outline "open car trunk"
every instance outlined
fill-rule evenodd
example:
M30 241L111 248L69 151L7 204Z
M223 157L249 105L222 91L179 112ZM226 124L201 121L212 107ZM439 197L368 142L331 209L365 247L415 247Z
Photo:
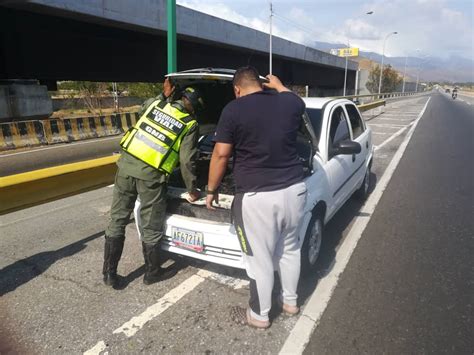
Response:
M197 171L197 187L203 192L208 181L209 166L214 144L212 140L222 110L226 104L235 98L232 86L232 75L217 75L192 73L188 75L177 75L171 78L182 88L191 85L199 89L204 99L205 109L197 114L197 119L199 126L199 155L196 163ZM220 200L222 201L222 207L212 211L208 211L202 198L197 204L191 204L184 199L185 186L178 166L169 178L169 198L167 210L168 214L175 214L218 222L231 223L231 214L230 207L235 191L235 185L232 172L233 162L231 157L227 170L219 189ZM298 139L298 151L305 168L306 173L310 174L313 153L315 145L311 140L311 135L304 124Z

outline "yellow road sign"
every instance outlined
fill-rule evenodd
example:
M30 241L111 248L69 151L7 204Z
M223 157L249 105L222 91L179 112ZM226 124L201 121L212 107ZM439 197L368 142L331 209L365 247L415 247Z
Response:
M342 57L357 57L359 54L359 48L343 48L341 49L331 49L330 52L331 54L336 55Z

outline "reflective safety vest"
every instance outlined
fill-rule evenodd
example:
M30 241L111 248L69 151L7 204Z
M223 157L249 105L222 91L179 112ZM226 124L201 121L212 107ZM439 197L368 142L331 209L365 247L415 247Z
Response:
M149 165L169 175L179 162L179 151L183 137L197 122L192 116L173 106L165 101L156 100L149 106L132 129L125 134L120 143L123 150Z

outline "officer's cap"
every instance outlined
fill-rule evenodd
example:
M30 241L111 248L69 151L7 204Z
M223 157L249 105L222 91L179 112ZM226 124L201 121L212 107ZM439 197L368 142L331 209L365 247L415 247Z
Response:
M203 109L205 107L204 102L200 93L198 89L191 87L186 87L183 92L182 95L188 99L193 107L196 111Z

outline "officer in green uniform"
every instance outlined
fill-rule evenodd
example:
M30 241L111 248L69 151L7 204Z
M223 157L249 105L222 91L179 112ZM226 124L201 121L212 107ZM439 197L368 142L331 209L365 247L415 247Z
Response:
M197 110L203 108L203 100L196 89L189 87L183 90L181 100L171 100L175 87L166 78L163 93L157 97L148 100L143 104L137 124L127 132L120 143L123 151L117 163L118 169L115 180L111 213L111 221L105 233L105 243L103 273L105 285L117 287L117 267L122 253L125 236L125 229L137 198L141 201L140 215L142 231L142 246L146 269L143 282L148 285L167 278L172 271L164 272L161 268L159 242L163 235L166 207L167 177L178 164L189 195L189 202L199 199L199 193L196 188L195 159L197 158L198 126L194 115Z

